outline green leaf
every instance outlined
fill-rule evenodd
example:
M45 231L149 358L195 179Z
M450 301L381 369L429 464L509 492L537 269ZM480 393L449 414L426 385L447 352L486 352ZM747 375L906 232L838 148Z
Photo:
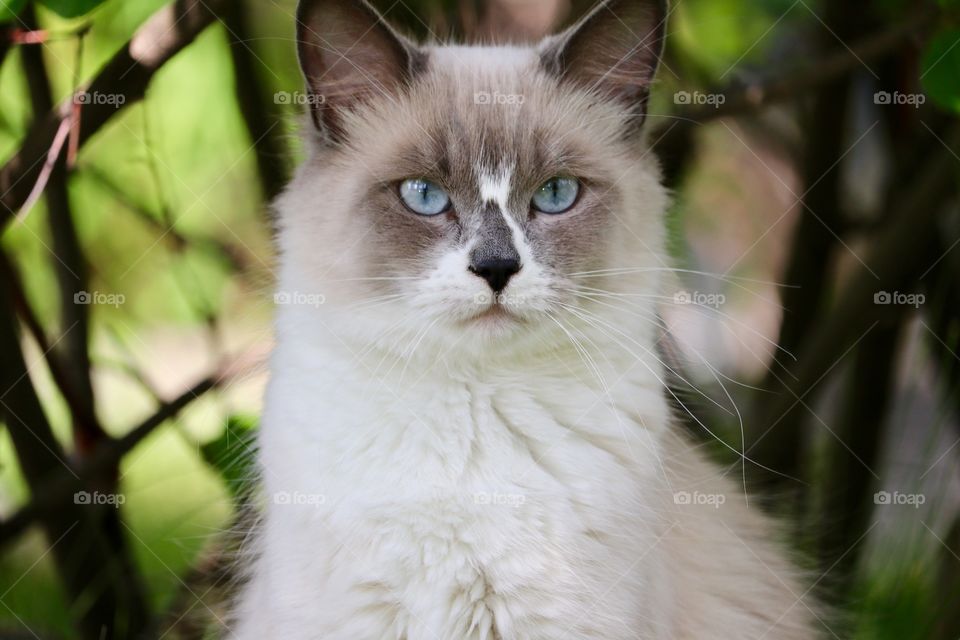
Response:
M254 439L257 428L257 418L249 416L230 416L222 436L213 441L201 446L202 457L219 472L232 496L236 499L244 497L252 486L255 474Z
M40 0L38 1L52 11L65 18L74 18L82 16L90 12L106 0Z
M929 42L923 56L921 68L921 81L925 92L939 107L960 114L960 30L951 29L940 32Z
M3 0L0 4L0 23L5 23L13 20L26 5L28 0Z

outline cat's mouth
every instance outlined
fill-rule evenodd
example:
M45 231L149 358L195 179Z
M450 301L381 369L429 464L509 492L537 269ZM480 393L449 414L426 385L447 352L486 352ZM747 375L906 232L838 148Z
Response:
M493 302L489 306L465 319L463 324L473 325L479 323L488 326L501 326L507 324L518 323L522 321L522 318L509 310L506 306L499 302Z

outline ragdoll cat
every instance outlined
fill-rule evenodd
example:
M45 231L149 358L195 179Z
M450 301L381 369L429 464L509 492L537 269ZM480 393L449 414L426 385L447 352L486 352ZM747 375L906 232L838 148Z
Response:
M298 11L298 52L311 100L309 156L278 203L280 264L275 348L259 443L265 510L229 635L237 639L423 640L813 638L816 617L798 573L773 541L774 529L737 488L676 433L664 387L665 367L657 357L657 301L668 286L663 216L668 200L644 137L645 106L665 34L666 9L656 0L613 0L601 4L574 27L535 46L418 46L402 38L363 0L303 0Z

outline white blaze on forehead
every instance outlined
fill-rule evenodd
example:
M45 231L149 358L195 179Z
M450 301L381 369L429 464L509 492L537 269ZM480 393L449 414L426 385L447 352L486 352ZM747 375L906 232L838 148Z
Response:
M488 171L482 167L478 169L478 183L482 203L491 202L496 204L511 232L512 243L520 256L521 264L532 264L532 253L522 230L517 222L509 213L509 200L511 189L511 182L513 170L513 166L506 166L495 172Z
M483 169L478 170L478 181L480 194L482 202L495 202L505 214L508 208L512 173L512 167L502 169L494 173L489 172Z

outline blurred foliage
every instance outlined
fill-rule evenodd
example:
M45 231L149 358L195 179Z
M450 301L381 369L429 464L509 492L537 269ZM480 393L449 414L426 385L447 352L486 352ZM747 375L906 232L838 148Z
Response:
M925 93L940 107L956 113L960 113L960 47L956 46L960 38L960 29L947 29L936 35L928 44L923 54L921 79Z
M259 420L252 416L230 416L222 434L215 440L202 445L201 449L203 457L220 475L235 501L240 502L251 494L256 477L255 462L255 435Z

